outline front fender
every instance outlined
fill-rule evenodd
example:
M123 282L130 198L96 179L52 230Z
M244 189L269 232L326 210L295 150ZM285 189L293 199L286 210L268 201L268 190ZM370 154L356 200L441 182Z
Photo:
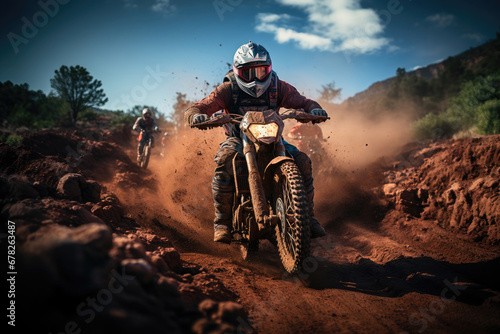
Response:
M282 162L287 161L294 161L294 159L290 157L286 156L279 156L274 158L269 162L264 171L263 179L264 187L266 189L266 193L270 188L269 188L272 184L272 178L275 170L277 166L279 166Z

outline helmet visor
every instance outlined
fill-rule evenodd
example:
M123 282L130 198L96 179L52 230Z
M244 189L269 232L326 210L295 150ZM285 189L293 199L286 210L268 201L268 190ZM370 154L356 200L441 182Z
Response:
M271 71L271 66L269 65L262 65L264 66L247 67L239 69L235 68L234 67L236 74L237 75L244 80L249 82L257 80L263 80Z

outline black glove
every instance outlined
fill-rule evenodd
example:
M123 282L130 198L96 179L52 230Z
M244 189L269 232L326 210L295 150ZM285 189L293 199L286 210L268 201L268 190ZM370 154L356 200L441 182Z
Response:
M194 125L205 122L206 121L209 119L209 116L205 114L194 114L192 118L192 124L190 125Z
M319 116L326 116L324 117L328 116L327 112L325 110L321 109L313 109L311 112L312 115Z

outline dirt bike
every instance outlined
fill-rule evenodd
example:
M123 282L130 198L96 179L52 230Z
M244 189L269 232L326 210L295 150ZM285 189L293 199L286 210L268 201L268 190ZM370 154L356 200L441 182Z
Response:
M326 167L323 160L328 160L327 155L323 146L322 143L327 141L324 139L307 137L305 136L295 136L291 138L303 143L298 145L299 149L307 154L311 160L312 165L313 169L313 177L317 178Z
M156 131L150 130L146 131L142 130L139 138L139 142L144 136L146 139L146 143L143 148L142 153L139 157L138 162L139 166L142 168L146 169L149 163L153 142L153 135Z
M221 114L206 121L192 126L202 130L221 126L228 123L239 124L243 146L244 158L237 154L233 159L233 169L236 189L233 202L232 241L239 244L243 259L258 250L260 240L267 239L277 247L283 266L288 273L295 274L300 270L303 260L309 256L310 248L310 236L308 206L302 175L295 162L287 153L283 144L282 134L284 127L284 119L295 119L304 122L310 121L321 122L330 118L326 116L317 116L297 110L288 110L280 115L273 109L265 111L248 111L244 116L233 114Z

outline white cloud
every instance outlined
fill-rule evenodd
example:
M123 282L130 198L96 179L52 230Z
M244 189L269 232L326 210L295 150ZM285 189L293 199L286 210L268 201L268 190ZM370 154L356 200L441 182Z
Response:
M156 12L164 14L169 14L173 11L175 10L175 6L174 6L170 4L170 0L155 0L155 2L152 6L151 9Z
M428 16L425 20L434 24L440 27L446 27L450 25L454 22L455 18L456 17L452 14L448 14L443 13L439 14L436 14Z
M294 18L286 14L279 15L277 14L271 14L261 13L256 17L260 23L256 28L257 31L266 32L275 34L275 39L280 43L285 43L291 41L297 42L302 49L313 49L328 50L331 46L331 40L314 34L299 32L287 27L287 22Z
M315 49L334 52L341 51L360 54L373 52L386 48L392 50L397 49L390 45L390 40L380 35L384 32L384 27L378 14L372 9L361 8L360 0L276 0L282 4L300 8L307 13L306 24L299 29L291 26L292 18L295 23L304 21L284 14L261 13L257 15L257 31L270 33L274 34L277 41L283 43L291 41L297 43L300 48L307 49Z
M155 12L160 13L166 15L172 13L177 8L173 5L171 5L170 0L149 0L145 1L133 0L123 0L124 2L125 8L130 8L135 9L140 7L143 8L147 8Z
M472 40L478 42L480 42L484 40L484 36L480 34L477 34L469 33L461 36L462 38Z
M133 1L135 0L124 0L125 6L127 8L136 8L139 6Z

